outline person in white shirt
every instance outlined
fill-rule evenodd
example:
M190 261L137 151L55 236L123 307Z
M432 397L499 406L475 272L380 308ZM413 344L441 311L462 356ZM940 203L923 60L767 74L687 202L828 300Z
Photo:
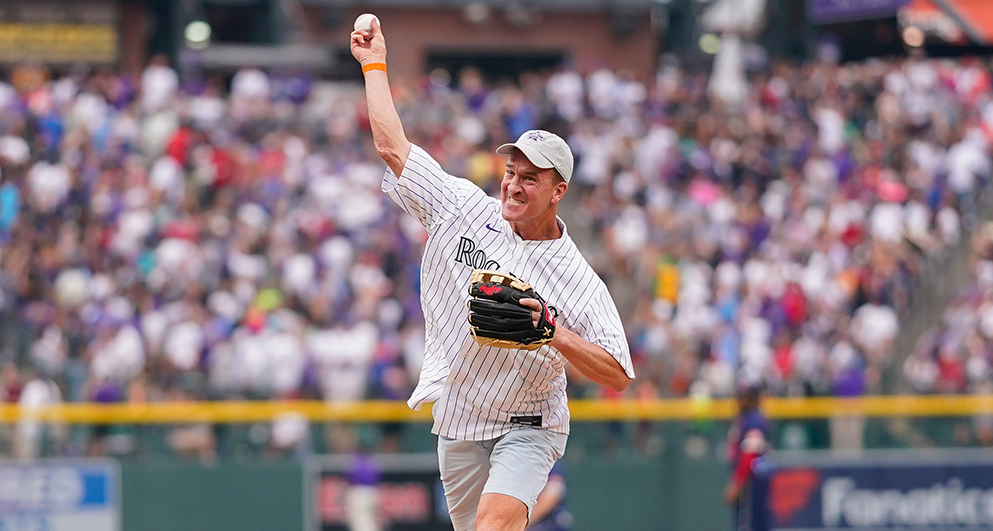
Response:
M179 78L177 72L169 66L168 58L163 54L159 54L153 57L143 72L141 79L141 106L143 111L150 114L166 109L172 103L179 86Z
M547 131L526 131L517 142L501 146L497 152L508 156L499 199L491 197L470 181L447 174L431 156L407 139L392 99L386 69L386 43L377 19L370 30L351 33L351 52L363 67L369 116L376 149L388 166L381 189L427 229L429 235L423 255L421 301L426 330L425 357L420 379L408 403L415 409L434 401L432 432L439 436L439 463L450 515L457 531L523 530L553 464L564 453L569 428L565 370L567 361L594 382L622 392L634 377L629 348L618 312L605 286L579 252L557 215L557 207L572 178L573 154L563 139ZM467 320L468 282L475 268L497 269L525 279L559 312L552 342L534 351L481 347L472 340ZM537 321L540 302L525 298Z

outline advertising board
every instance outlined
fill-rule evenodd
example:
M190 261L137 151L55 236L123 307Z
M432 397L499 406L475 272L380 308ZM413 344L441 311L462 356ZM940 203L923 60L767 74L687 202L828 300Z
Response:
M993 453L963 450L915 450L911 451L864 452L857 454L772 454L768 509L773 529L779 531L820 530L847 530L876 531L888 529L915 530L993 530Z
M433 453L418 454L385 454L372 456L381 474L377 487L378 498L375 514L390 531L451 531L453 527L450 521L439 475L437 455ZM348 507L349 473L354 457L346 455L312 457L304 466L304 523L307 531L348 531Z
M0 461L0 531L121 531L120 471L118 464L110 460L83 460L77 461L42 460L28 462Z
M808 17L814 24L824 24L873 19L894 16L899 8L909 0L807 0L806 8Z

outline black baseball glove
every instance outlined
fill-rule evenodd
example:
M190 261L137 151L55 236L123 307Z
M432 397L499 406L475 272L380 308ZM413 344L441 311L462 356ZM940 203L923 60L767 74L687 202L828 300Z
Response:
M551 341L555 330L555 309L547 305L543 299L537 294L529 283L522 281L512 275L492 270L477 269L471 274L469 292L472 297L468 302L470 327L473 338L479 345L503 348L534 350ZM535 326L532 317L533 308L522 305L519 301L525 298L539 300L542 306L541 316Z

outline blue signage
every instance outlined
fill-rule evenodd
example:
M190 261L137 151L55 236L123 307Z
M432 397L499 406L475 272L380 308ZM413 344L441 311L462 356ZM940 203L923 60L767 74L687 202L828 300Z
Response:
M0 531L15 530L86 531L120 531L120 475L118 466L114 461L94 460L72 461L42 461L27 462L0 461Z
M770 479L769 512L773 524L772 529L782 531L842 529L879 531L884 529L943 530L993 530L993 463L988 454L944 459L929 453L909 451L898 458L876 459L871 456L857 460L808 459L796 462L777 461Z
M808 19L817 24L821 24L865 20L895 16L898 9L910 0L807 0L806 6Z

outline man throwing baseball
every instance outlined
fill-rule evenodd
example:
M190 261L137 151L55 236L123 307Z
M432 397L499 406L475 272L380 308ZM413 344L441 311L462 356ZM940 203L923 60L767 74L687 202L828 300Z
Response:
M629 349L618 312L604 284L581 255L557 215L557 205L568 188L573 168L573 154L563 139L546 131L527 131L516 142L502 145L497 152L508 156L499 199L490 197L472 182L447 174L430 155L407 139L392 99L386 69L387 45L377 19L369 30L359 29L351 33L350 51L363 67L369 116L376 148L388 166L381 189L426 228L429 235L422 262L421 302L426 326L425 358L419 381L408 403L414 409L433 401L433 433L438 435L439 463L450 515L456 531L522 531L528 523L529 515L555 461L564 454L569 428L565 367L568 361L592 381L619 392L626 388L634 376ZM516 310L524 306L526 318L520 319Z

